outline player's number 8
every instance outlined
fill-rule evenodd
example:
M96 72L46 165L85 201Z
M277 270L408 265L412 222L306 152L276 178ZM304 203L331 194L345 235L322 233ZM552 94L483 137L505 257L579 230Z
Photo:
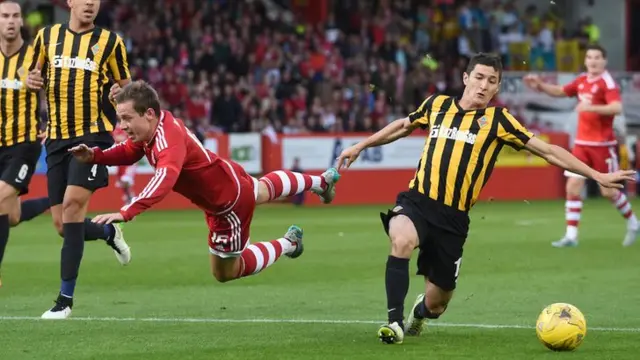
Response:
M23 164L20 169L18 174L18 178L21 180L24 180L27 176L29 168L29 166L25 164Z

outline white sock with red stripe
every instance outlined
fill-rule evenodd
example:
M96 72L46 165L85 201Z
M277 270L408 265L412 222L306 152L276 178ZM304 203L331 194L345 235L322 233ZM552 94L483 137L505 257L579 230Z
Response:
M269 201L273 200L280 199L299 194L305 191L323 192L327 186L325 179L323 177L319 176L304 174L287 170L279 170L267 174L258 180L266 185L269 193Z
M262 242L249 245L241 254L241 263L239 275L238 277L244 277L256 274L275 263L283 254L288 254L296 248L296 245L284 238L280 238L269 242Z
M617 193L611 200L614 205L618 210L621 215L627 220L628 228L633 229L638 229L638 221L633 211L630 203L626 195L619 191Z
M576 240L578 235L578 226L580 221L582 206L583 205L581 197L567 196L565 205L566 229L565 238L573 240Z

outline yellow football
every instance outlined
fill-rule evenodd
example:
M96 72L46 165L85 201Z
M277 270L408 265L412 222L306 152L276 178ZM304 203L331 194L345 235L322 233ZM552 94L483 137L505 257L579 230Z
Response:
M572 351L578 348L582 343L587 331L586 319L581 311L576 307L570 304L564 303L555 303L548 306L542 311L537 320L536 327L537 338L548 348L554 351Z

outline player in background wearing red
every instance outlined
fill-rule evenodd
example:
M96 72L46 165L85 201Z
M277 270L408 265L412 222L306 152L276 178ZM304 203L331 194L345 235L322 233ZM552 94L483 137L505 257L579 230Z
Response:
M135 181L136 169L136 164L126 166L117 166L117 178L116 187L120 188L123 192L123 201L126 205L130 203L135 196L135 193L133 187ZM123 130L122 130L118 122L112 133L115 143L125 142L128 138L127 133Z
M330 203L335 196L335 184L340 177L336 169L331 168L318 177L285 170L271 172L258 180L247 174L240 165L232 161L223 159L205 148L180 120L167 111L161 111L157 94L153 88L143 81L137 81L119 90L115 98L117 104L116 108L122 129L128 134L129 139L106 150L95 147L91 148L83 144L69 150L81 162L114 166L134 164L145 155L156 171L155 175L131 204L125 206L117 213L98 215L92 221L104 224L129 221L161 200L173 190L190 200L204 212L210 230L209 243L212 274L218 281L224 282L256 274L276 262L282 254L295 259L303 253L302 230L296 226L291 226L282 238L266 242L249 244L249 230L255 206L308 191L318 194L324 203Z
M613 78L606 69L607 54L605 49L597 45L591 45L586 49L585 64L587 72L579 76L572 82L564 86L545 83L536 75L527 75L524 80L528 87L554 97L577 97L579 101L575 109L578 113L578 125L573 152L575 156L596 170L602 172L613 172L618 170L619 162L616 153L617 142L613 126L614 117L622 113L621 97L619 89ZM585 184L585 178L576 174L565 172L567 177L566 190L566 232L563 238L551 244L555 247L578 246L578 227L581 215L582 205L581 194ZM622 246L630 246L635 242L639 226L638 221L625 194L617 189L600 187L602 195L610 200L627 222L627 232Z

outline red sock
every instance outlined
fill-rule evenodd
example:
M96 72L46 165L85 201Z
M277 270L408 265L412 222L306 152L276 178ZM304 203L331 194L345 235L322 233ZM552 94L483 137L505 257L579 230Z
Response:
M626 195L619 191L612 201L614 205L625 219L630 219L633 215L633 211L631 205L628 200Z
M258 273L264 269L270 266L278 260L282 254L288 253L290 251L296 246L289 241L289 240L283 238L267 242L262 242L249 245L241 254L241 263L240 272L238 277L244 277L253 275Z
M578 232L578 228L580 220L582 207L582 198L580 197L567 196L566 201L565 207L566 225L567 225L565 237L573 240L577 238Z
M269 173L262 177L259 181L264 183L267 187L269 194L269 200L274 200L296 195L309 190L321 192L326 188L326 182L324 178L320 176L309 175L290 171L288 170L281 170Z

